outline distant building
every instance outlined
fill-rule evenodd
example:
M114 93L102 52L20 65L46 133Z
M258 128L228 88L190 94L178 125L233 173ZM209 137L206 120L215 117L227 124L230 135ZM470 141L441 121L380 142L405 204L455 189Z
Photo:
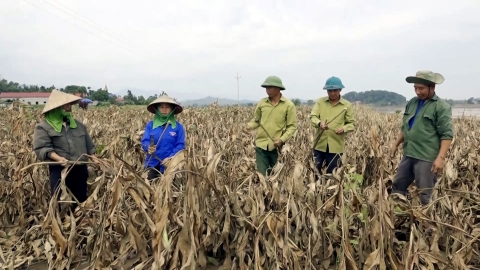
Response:
M12 102L16 100L21 101L27 104L34 105L39 105L46 104L47 101L51 93L49 92L3 92L1 93L0 94L0 101L6 102L8 103ZM83 98L84 98L88 97L86 93L74 93L73 95Z
M125 103L125 102L124 98L120 95L115 94L111 93L108 93L109 98L112 99L112 98L115 99L116 102L121 104Z
M0 95L0 101L7 102L12 102L16 100L18 100L31 105L41 105L46 104L47 101L51 93L49 92L1 92Z

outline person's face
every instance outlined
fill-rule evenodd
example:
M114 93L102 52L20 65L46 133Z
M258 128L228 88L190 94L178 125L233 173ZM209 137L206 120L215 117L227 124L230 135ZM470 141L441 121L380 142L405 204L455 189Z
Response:
M428 98L430 94L430 90L429 86L423 84L419 84L415 83L414 86L415 92L418 98L422 100L424 100Z
M158 108L161 114L164 115L168 115L172 110L172 106L170 104L164 103L160 103Z
M339 100L341 90L339 89L335 89L337 90L328 90L327 92L328 96L331 101L335 101Z
M72 105L70 104L66 104L62 106L62 107L65 112L71 112L71 109Z
M280 88L269 86L267 87L266 88L266 92L267 94L270 98L278 96L280 93Z

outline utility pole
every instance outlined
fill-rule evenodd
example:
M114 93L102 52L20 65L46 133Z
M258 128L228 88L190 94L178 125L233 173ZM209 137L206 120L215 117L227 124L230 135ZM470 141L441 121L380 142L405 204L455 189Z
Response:
M240 107L239 91L239 79L242 78L238 76L238 72L237 71L237 76L235 77L237 81L237 92L238 106Z

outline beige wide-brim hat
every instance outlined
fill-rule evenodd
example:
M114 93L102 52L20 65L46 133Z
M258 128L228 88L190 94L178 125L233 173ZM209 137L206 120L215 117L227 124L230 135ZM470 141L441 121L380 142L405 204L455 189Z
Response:
M430 84L442 84L445 80L443 76L439 73L435 73L431 71L427 70L420 70L422 71L417 71L416 75L407 77L406 80L409 83Z
M182 112L183 111L183 107L177 102L173 99L166 95L162 95L162 96L158 98L152 102L147 106L147 110L153 114L155 114L156 113L155 106L161 103L166 103L170 104L174 106L173 111L174 114L178 114Z
M57 90L52 90L52 91L46 104L43 109L42 114L46 114L45 113L62 106L71 103L73 104L81 100L81 98L74 95L65 93Z

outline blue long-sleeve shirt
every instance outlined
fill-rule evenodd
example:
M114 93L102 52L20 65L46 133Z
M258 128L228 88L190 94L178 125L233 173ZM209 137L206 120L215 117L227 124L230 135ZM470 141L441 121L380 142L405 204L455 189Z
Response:
M161 163L164 159L169 158L173 156L177 153L185 148L185 131L183 125L177 121L176 127L174 128L169 124L164 134L159 143L158 143L159 139L165 128L165 126L161 126L154 129L152 129L153 125L153 121L149 121L146 125L145 131L141 142L142 148L147 154L147 155L144 167L146 168L151 167L157 167L160 163L159 171L163 173L165 168ZM148 149L150 145L151 136L154 136L154 145L158 144L155 152L152 158L152 156L148 154Z

